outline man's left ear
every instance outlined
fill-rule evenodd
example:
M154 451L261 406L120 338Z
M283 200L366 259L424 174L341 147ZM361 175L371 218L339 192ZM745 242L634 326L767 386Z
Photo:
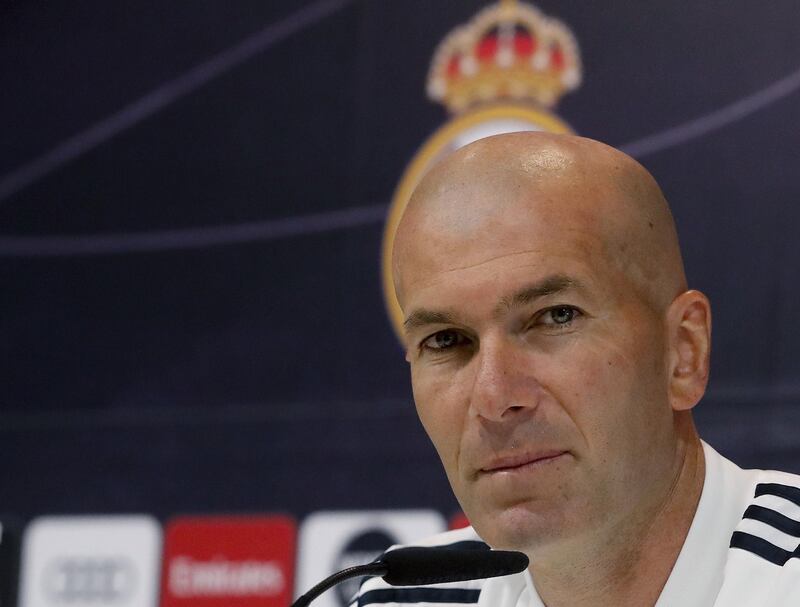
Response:
M669 341L669 380L671 404L674 411L683 411L691 409L699 402L705 391L709 375L711 336L711 313L709 299L702 293L695 290L689 290L676 297L667 311L667 326Z

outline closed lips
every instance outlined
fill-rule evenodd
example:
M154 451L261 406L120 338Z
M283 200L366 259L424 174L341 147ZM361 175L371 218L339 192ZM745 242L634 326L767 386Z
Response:
M548 451L546 452L541 452L525 454L521 454L499 458L481 468L480 472L498 472L506 470L511 470L531 464L548 461L556 458L566 453L566 451Z

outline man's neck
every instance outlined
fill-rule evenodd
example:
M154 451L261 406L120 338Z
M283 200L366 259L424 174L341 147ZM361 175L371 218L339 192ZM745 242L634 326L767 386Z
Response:
M678 471L662 505L647 522L636 528L616 529L594 542L586 542L551 559L532 559L532 571L538 593L547 607L652 607L656 602L675 564L691 525L702 491L705 475L705 465L701 442L696 436L682 445Z

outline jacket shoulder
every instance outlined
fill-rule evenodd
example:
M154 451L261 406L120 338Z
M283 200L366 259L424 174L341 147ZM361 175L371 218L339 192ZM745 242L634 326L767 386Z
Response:
M750 553L777 566L785 566L790 559L800 559L800 476L786 472L766 470L756 471L752 496L731 539L731 548L739 549Z

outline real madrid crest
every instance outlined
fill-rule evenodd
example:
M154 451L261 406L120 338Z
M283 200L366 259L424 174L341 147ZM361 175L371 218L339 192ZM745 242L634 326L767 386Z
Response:
M389 316L396 333L402 338L403 317L394 292L391 257L395 232L413 189L428 169L444 156L477 139L501 133L536 130L570 134L571 128L552 111L561 95L580 86L582 72L578 46L570 30L561 22L544 15L532 5L514 0L502 0L478 13L469 23L456 28L441 42L434 55L427 79L427 97L446 106L451 116L450 120L432 134L409 163L394 193L384 231L382 255L383 290Z

